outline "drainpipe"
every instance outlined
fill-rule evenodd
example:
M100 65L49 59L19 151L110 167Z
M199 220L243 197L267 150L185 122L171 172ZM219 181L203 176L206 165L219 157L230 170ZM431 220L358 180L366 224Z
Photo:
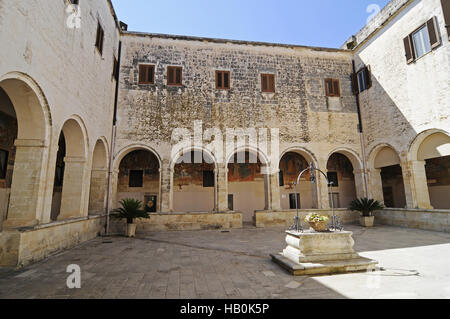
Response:
M357 107L358 119L359 124L358 125L358 129L360 136L360 140L362 153L363 161L362 159L363 169L364 187L366 196L369 197L368 192L367 170L366 159L366 155L363 130L361 112L360 105L359 92L355 93ZM356 71L355 62L353 59L352 62L353 76L356 76ZM356 80L357 82L357 77Z
M107 202L107 206L106 213L107 211L106 226L106 235L110 234L109 233L110 227L111 199L112 195L112 177L114 166L114 156L115 150L116 138L117 124L116 126L117 118L117 109L118 101L120 72L121 60L122 43L123 42L119 41L118 53L117 64L117 68L116 83L115 94L114 107L111 139L110 156L108 175L108 181Z

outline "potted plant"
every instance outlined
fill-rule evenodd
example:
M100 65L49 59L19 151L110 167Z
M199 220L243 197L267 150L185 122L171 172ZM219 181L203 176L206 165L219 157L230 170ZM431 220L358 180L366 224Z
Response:
M322 216L318 214L313 214L306 215L305 222L306 222L317 232L326 232L327 230L327 223L330 217L326 216Z
M134 220L138 218L143 218L147 219L150 218L149 213L142 209L142 202L138 200L127 198L129 199L124 199L120 201L121 207L117 209L113 210L114 215L113 216L118 219L126 219L127 223L126 236L129 237L135 237L136 227Z
M366 227L373 227L374 223L374 219L373 212L384 209L384 207L379 201L372 199L365 198L361 198L353 201L350 205L349 209L353 211L357 211L361 213L360 222L361 226Z

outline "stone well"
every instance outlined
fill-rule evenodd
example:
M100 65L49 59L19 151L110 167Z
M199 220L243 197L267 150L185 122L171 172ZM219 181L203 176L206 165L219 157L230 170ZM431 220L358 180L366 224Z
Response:
M374 270L378 262L373 260L362 257L353 250L354 242L352 237L353 233L348 231L334 232L324 232L306 231L302 233L293 231L287 231L286 241L287 245L286 249L282 253L271 255L273 261L296 276L309 275L325 275L341 273L366 271L370 270Z

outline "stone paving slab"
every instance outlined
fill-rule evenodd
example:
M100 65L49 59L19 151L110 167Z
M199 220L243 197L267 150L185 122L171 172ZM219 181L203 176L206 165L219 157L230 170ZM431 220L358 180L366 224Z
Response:
M450 298L450 234L383 226L367 229L351 225L347 229L354 232L355 250L365 257L378 260L385 270L372 273L350 274L320 277L292 276L270 260L270 253L282 250L285 246L285 229L236 229L226 233L219 231L201 231L142 233L135 239L111 237L112 243L104 243L101 237L20 270L0 267L0 299L29 298L53 298L57 299L82 298L110 298L193 299L228 298L235 299L248 298L301 299L326 298ZM65 282L70 274L65 269L73 263L81 267L81 289L68 289Z

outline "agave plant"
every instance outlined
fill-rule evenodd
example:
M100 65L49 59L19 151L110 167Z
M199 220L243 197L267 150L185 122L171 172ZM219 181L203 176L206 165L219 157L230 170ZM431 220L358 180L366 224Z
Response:
M142 209L143 205L141 201L134 199L127 198L120 201L121 207L112 211L114 214L113 216L118 219L126 219L128 224L133 224L134 219L140 218L149 219L150 217L149 213Z
M372 199L365 198L361 198L355 200L351 202L349 209L353 211L357 211L361 213L363 217L371 217L373 212L376 211L384 209L384 207L379 201Z

